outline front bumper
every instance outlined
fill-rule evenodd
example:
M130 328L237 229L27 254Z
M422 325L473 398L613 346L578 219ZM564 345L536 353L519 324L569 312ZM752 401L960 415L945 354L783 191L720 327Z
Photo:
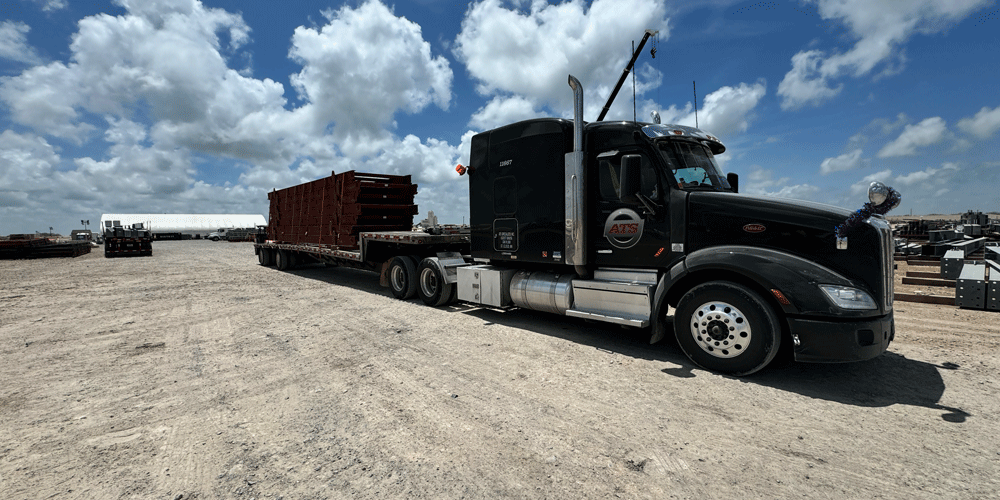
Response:
M794 357L796 361L830 363L859 361L875 358L887 350L889 344L894 338L894 328L893 313L889 311L887 315L862 321L842 321L789 318L788 323L791 334L799 339L799 344L794 346Z

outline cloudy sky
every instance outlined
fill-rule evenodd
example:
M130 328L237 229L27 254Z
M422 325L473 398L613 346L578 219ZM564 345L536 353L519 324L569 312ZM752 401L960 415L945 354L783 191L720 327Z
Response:
M67 235L84 218L96 223L102 213L268 213L266 192L348 170L412 175L419 186L420 219L432 209L444 223L468 221L468 184L453 171L455 163L467 163L473 133L535 116L571 117L572 105L566 74L578 76L585 88L585 119L594 120L645 29L660 30L637 62L635 112L642 121L657 109L665 123L695 125L693 81L697 82L698 126L723 139L729 150L719 158L724 170L739 173L744 192L812 200L859 209L871 179L884 181L904 194L896 213L924 214L1000 210L1000 11L993 0L813 0L762 2L642 0L545 1L355 0L344 1L168 0L8 0L0 3L0 234L46 231L50 226ZM609 119L633 119L631 79L609 113Z

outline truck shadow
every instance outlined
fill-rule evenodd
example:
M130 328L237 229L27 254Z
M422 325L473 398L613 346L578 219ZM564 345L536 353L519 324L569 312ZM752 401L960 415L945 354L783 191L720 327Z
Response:
M286 272L301 277L315 280L330 284L348 287L357 290L375 294L391 296L388 289L380 286L378 274L368 271L344 267L327 267L322 264L311 264L299 265L298 267L287 271L279 271L274 268L270 268L276 272Z
M943 410L942 419L954 423L964 422L971 415L963 410L938 404L946 388L940 370L962 369L954 363L935 364L914 359L892 352L890 351L875 359L858 363L828 364L797 363L790 360L780 359L761 372L738 380L819 399L861 407L884 407L899 404ZM670 335L659 344L649 345L647 331L616 326L522 309L506 311L459 304L439 309L446 313L466 314L482 320L485 326L496 324L522 329L638 359L665 362L676 366L660 370L665 374L680 378L692 378L700 376L715 376L693 364L683 353ZM328 269L321 265L308 265L289 271L299 276L376 294L390 296L388 290L379 286L377 276L370 272L346 268Z
M935 364L905 357L890 350L877 358L863 362L830 364L799 363L781 358L760 373L737 379L745 383L756 384L813 398L861 407L884 407L901 404L943 411L941 418L947 422L960 423L972 415L961 409L939 404L946 387L940 372L943 369L953 370L962 368L954 363ZM531 331L639 359L667 362L678 366L660 370L665 374L680 378L714 375L696 366L685 356L671 336L656 345L648 345L648 331L622 328L530 311L518 310L509 312L472 308L460 311L481 319L488 324L492 322Z

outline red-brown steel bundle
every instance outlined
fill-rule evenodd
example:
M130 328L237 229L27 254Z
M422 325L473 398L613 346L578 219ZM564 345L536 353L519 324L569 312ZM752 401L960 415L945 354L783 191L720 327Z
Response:
M0 259L27 259L57 257L75 257L91 252L91 246L89 242L81 241L57 242L46 238L20 239L0 240Z
M359 232L411 230L413 217L418 209L413 203L417 188L409 176L377 174L349 171L343 173L268 193L270 201L268 239L286 243L328 245L346 249L358 248L358 236Z

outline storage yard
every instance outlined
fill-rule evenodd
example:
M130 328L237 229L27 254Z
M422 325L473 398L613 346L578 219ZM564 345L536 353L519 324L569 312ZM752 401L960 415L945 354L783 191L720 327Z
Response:
M5 498L555 498L989 498L1000 489L1000 437L995 431L1000 414L1000 335L997 312L901 301L895 303L896 336L888 351L874 360L850 364L778 364L747 378L732 378L697 369L670 341L650 346L636 330L525 310L501 311L465 306L427 307L417 299L397 301L372 273L313 264L286 272L258 265L252 244L158 240L151 258L105 259L98 251L74 258L0 261L0 410L0 490ZM897 261L896 293L947 295L949 287L903 283L908 272L935 272L938 268Z

